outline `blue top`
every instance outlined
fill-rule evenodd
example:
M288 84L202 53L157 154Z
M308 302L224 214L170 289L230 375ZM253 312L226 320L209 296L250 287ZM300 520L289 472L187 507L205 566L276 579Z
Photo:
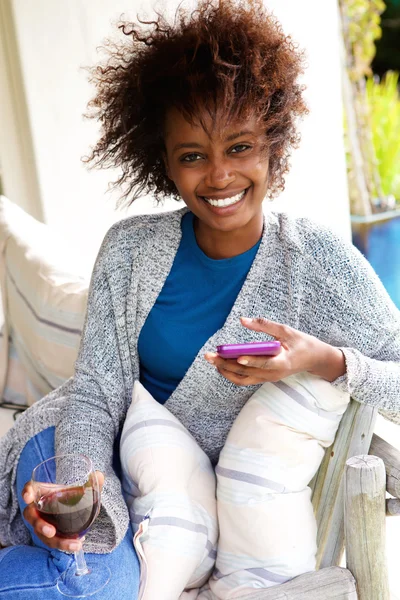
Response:
M170 272L161 291L142 328L138 342L138 349L140 360L140 381L158 402L164 403L176 388L203 345L225 322L245 280L261 241L246 252L230 258L217 260L209 258L198 246L194 231L194 214L189 212L182 217L182 238Z

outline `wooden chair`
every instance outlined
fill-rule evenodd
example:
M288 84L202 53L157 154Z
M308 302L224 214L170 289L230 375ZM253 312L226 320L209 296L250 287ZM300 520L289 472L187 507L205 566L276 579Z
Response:
M319 470L310 485L313 491L313 503L318 525L318 540L317 571L300 576L285 584L243 596L239 600L390 600L387 573L385 539L385 516L400 514L400 452L373 433L377 413L376 409L352 401L343 417L334 443L327 451ZM346 569L340 567L346 540ZM393 498L386 501L386 489Z

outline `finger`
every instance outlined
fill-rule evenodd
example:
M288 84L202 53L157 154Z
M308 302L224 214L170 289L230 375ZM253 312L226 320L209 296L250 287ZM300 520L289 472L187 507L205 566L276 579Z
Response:
M240 375L246 376L249 373L246 373L246 368L242 366L237 363L236 359L225 359L221 357L215 353L208 353L204 356L210 364L213 364L216 368L223 369L230 371L235 372Z
M95 471L99 487L100 492L101 491L104 484L105 477L103 473L100 471Z
M256 331L262 332L267 334L282 341L284 341L290 337L293 332L293 329L286 325L269 320L261 317L253 319L251 319L244 317L240 318L242 324L249 329Z
M34 505L29 505L24 510L24 517L32 526L36 535L47 547L68 552L74 552L80 550L83 539L65 539L56 535L56 529L50 524L40 517Z
M204 356L207 361L211 364L215 364L215 360L220 357L219 356L217 353L213 352L206 352Z
M248 385L259 384L265 382L277 382L285 376L284 365L279 355L268 357L241 357L239 358L255 360L257 358L263 361L269 360L268 368L256 368L249 365L245 365L238 363L239 359L224 359L213 353L207 353L212 355L212 359L207 358L217 369L221 373L228 379L239 385ZM233 377L228 377L229 372ZM267 361L263 364L267 365ZM245 384L242 380L246 380ZM276 361L272 364L273 360Z
M243 366L236 361L228 361L228 364L222 365L216 365L217 369L225 372L232 373L240 377L249 378L256 382L276 381L282 378L282 370L279 364L268 365L268 368L257 368L250 366Z
M37 536L48 548L52 549L56 549L65 552L76 552L82 549L82 540L78 539L66 539L56 536L50 539L40 534L35 532Z
M254 375L247 376L239 375L236 373L222 369L217 369L219 373L237 385L241 386L256 385L260 385L264 383L273 383L278 381L282 379L282 374L274 371L259 371L260 375L257 377Z
M243 376L233 372L218 368L218 372L227 379L233 383L239 386L246 386L258 384L262 384L264 381L251 377Z
M244 356L237 359L224 359L216 354L212 357L212 364L219 369L223 369L227 371L232 372L244 377L248 377L253 376L257 378L259 377L263 377L263 373L260 371L264 368L271 368L270 364L267 361L277 357L272 357L260 356L256 357ZM273 366L274 370L277 367ZM207 359L210 363L211 360Z
M22 491L22 497L25 503L27 504L31 504L35 499L34 494L33 487L30 481L25 484L25 485Z
M250 368L258 370L275 370L280 368L281 362L281 357L278 355L274 356L242 356L237 359L237 363L241 365L245 366L250 369ZM257 375L254 373L255 376L259 376Z
M35 533L49 539L53 538L56 534L56 530L54 526L53 526L43 519L40 516L34 504L30 504L24 509L23 513L25 518L27 522L31 524L34 529Z
M54 547L61 551L68 552L76 552L80 550L82 546L83 539L66 539L56 536L53 539L54 543ZM47 544L46 540L43 540L45 544Z

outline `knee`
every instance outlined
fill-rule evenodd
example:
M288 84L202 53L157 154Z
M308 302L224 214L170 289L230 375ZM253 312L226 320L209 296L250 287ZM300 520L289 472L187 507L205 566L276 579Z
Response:
M108 584L104 590L104 600L137 600L139 588L140 570L139 561L133 543L133 537L131 529L129 529L124 539L114 551L106 555L101 555L87 554L87 560L92 558L100 564L105 564L110 570L111 574L111 578ZM99 600L103 600L103 596L99 596Z

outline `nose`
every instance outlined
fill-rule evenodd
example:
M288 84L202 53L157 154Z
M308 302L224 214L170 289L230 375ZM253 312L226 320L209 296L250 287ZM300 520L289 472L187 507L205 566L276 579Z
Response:
M230 161L219 158L214 158L216 159L209 160L204 183L208 188L223 189L235 180L235 173L231 166Z

